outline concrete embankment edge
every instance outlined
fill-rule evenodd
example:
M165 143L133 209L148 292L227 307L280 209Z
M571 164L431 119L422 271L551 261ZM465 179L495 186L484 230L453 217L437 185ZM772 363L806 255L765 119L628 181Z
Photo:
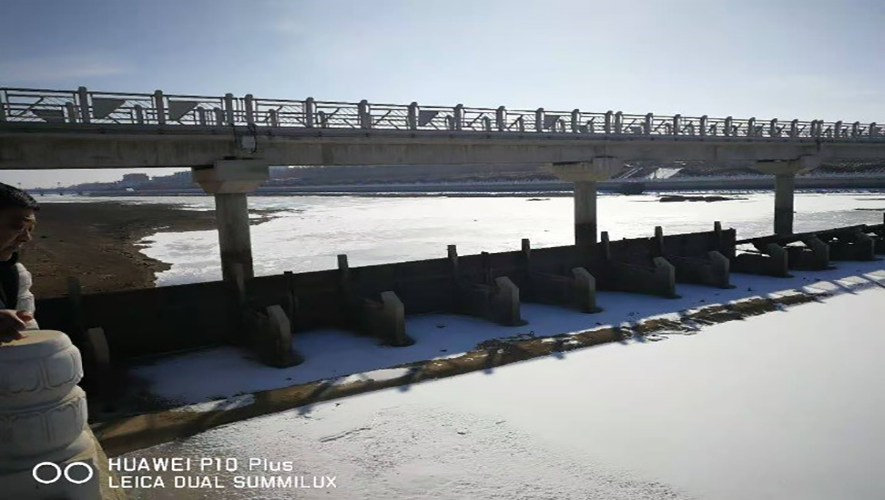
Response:
M796 293L772 298L756 297L733 303L713 305L683 313L677 320L667 317L649 319L636 323L614 327L608 326L576 333L514 341L498 340L486 341L473 350L456 357L415 362L391 368L409 368L405 375L383 380L360 380L349 383L337 383L333 380L324 380L253 393L254 403L226 410L200 412L171 410L146 414L93 424L92 429L108 456L115 456L197 434L219 426L260 416L378 390L485 370L512 363L602 344L655 334L677 334L694 332L701 326L737 320L778 310L784 307L816 301L828 294L814 294Z

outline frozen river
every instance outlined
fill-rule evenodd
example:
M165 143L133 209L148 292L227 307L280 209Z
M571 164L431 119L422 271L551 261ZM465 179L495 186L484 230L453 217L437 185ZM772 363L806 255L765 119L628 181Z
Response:
M535 248L573 243L573 200L568 197L537 198L519 197L450 198L438 197L391 198L310 196L306 197L250 197L250 208L282 210L281 217L252 228L253 257L256 275L272 275L287 271L301 272L336 268L336 254L348 254L350 266L356 266L445 257L447 244L456 244L461 255L519 249L521 238L529 238ZM773 226L773 194L766 192L717 192L712 194L741 198L734 201L661 203L656 195L623 196L603 194L598 199L599 231L608 231L612 239L653 235L654 226L663 226L665 234L710 230L714 221L721 221L724 228L737 228L739 237L770 234ZM217 280L221 278L217 232L212 230L182 233L160 233L149 238L144 254L173 265L171 269L158 274L157 284L165 285ZM880 223L885 206L885 192L799 192L795 200L795 228L797 232L863 223ZM132 203L173 203L199 210L214 210L214 199L210 197L161 197L157 198L118 198Z
M880 396L883 379L878 356L885 349L880 310L885 300L880 263L840 264L838 269L819 274L840 294L818 302L701 329L696 336L670 335L665 341L616 343L451 378L362 395L236 423L183 440L127 454L128 458L236 459L238 471L205 473L224 488L172 488L173 474L165 473L167 487L128 492L136 499L266 498L383 499L691 499L800 498L804 500L882 498L879 464L885 463L885 397ZM572 242L572 201L568 198L387 198L255 197L250 206L283 210L283 217L252 228L257 275L333 268L336 254L347 253L353 266L444 256L446 244L457 244L461 254L516 249L524 236L540 247ZM599 199L600 227L614 238L650 235L657 224L670 233L705 230L716 220L746 236L770 233L773 199L769 193L732 193L744 199L712 203L660 203L655 196L604 196ZM163 284L219 279L217 234L207 231L156 235L145 253L174 265L158 279ZM885 198L881 193L800 193L796 200L796 231L881 221ZM334 476L336 488L235 488L249 479L294 476L308 483ZM577 329L565 311L527 310L527 314L552 317L549 334ZM768 291L768 281L753 278L719 299ZM132 200L181 203L195 209L212 210L211 197ZM643 298L629 298L610 311L613 324L628 311L641 309ZM878 272L880 284L853 288L839 279ZM200 376L221 383L226 372L245 368L226 365L200 371ZM249 461L290 462L291 472L274 472L259 464L250 470ZM328 335L321 345L333 354L352 344ZM812 284L816 278L801 274L782 283L784 289ZM344 354L356 360L374 359L369 345ZM415 345L457 352L458 346L432 344L428 337ZM188 370L175 370L177 385L187 385ZM454 331L439 340L453 341ZM585 318L586 326L602 318ZM310 360L326 359L311 352Z

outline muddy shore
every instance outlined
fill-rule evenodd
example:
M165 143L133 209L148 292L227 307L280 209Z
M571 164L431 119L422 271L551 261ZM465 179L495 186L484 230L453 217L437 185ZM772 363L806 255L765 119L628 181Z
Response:
M34 277L33 291L38 299L67 295L67 276L79 277L84 293L92 293L154 287L155 273L171 268L169 264L150 258L140 253L139 240L159 232L180 232L216 229L215 212L187 210L174 205L152 204L139 205L114 202L43 203L37 215L37 225L32 241L21 251L21 260ZM260 216L252 219L252 226L274 219L272 211L250 211Z

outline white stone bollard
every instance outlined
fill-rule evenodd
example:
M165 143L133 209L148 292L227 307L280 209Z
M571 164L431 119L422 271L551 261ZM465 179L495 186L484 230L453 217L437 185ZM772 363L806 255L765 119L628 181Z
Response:
M77 386L83 375L80 353L65 334L50 330L27 331L24 339L0 346L0 490L5 498L96 500L101 498L96 444L87 426L87 405L84 391Z

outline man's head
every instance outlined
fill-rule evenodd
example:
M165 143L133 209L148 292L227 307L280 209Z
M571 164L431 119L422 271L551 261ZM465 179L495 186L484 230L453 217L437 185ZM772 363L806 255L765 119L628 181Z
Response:
M35 212L39 210L39 206L32 196L21 190L0 182L0 261L7 261L25 243L29 241L36 222Z

